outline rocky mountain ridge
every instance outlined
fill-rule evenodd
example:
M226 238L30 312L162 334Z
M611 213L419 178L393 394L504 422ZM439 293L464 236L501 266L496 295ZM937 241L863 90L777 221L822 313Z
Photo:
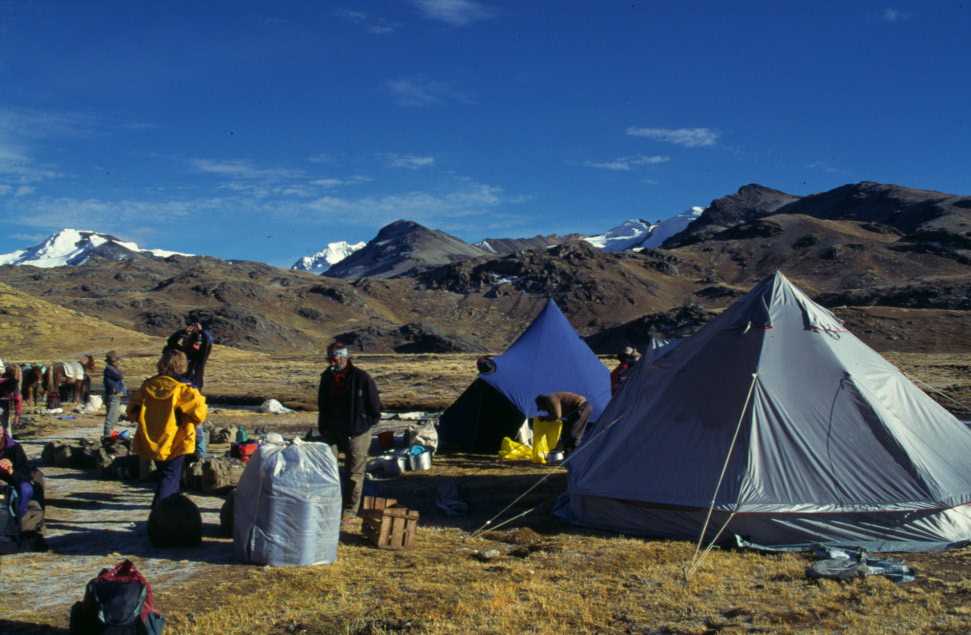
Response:
M361 249L353 253L330 268L325 275L332 277L354 279L367 277L374 278L390 278L407 274L430 267L446 264L459 260L487 255L489 252L469 244L442 231L430 229L412 221L400 220L383 227L374 238Z
M333 336L347 337L362 351L387 352L502 350L550 296L554 297L581 334L607 347L644 331L638 324L669 324L643 319L693 304L716 312L765 276L779 269L814 297L831 306L845 306L887 346L971 346L971 334L950 327L948 338L929 339L929 324L963 324L971 309L967 298L971 285L971 260L964 255L971 209L963 206L967 197L929 196L932 213L917 215L921 201L909 202L899 218L919 218L898 223L897 213L878 217L901 227L876 221L874 213L857 214L855 219L823 218L825 209L805 208L814 215L776 211L725 227L707 238L676 247L608 252L580 240L498 255L490 254L413 223L402 223L375 238L369 258L353 266L363 269L384 267L384 276L338 278L276 268L261 263L205 258L135 256L121 260L94 254L79 266L47 268L0 266L0 280L23 292L142 333L164 336L182 324L187 315L209 322L219 342L256 350L277 351L319 350ZM422 253L424 237L435 247L458 245L462 253L437 251L437 260ZM893 322L897 313L908 316L902 325ZM869 316L876 309L883 312L875 322ZM867 195L870 187L852 189ZM922 239L931 233L937 242Z

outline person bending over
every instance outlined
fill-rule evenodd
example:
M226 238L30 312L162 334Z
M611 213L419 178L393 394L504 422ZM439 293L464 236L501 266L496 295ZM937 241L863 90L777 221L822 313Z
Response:
M561 420L563 425L559 440L551 452L563 451L570 452L574 450L581 440L592 411L592 407L584 396L569 392L556 392L537 396L535 402L538 409L547 413L546 419Z

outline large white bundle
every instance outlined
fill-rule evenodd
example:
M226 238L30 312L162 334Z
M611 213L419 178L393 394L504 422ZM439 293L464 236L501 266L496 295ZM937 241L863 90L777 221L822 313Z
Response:
M342 497L337 463L329 446L322 443L302 443L298 440L288 446L263 443L247 465L235 493L233 532L235 553L241 561L256 564L283 565L305 565L330 563L336 560L342 509Z
M259 408L260 412L272 414L285 414L294 412L295 411L284 406L277 400L271 398L263 402Z
M104 405L103 398L99 395L93 394L88 397L87 401L80 409L81 414L94 414L100 411Z

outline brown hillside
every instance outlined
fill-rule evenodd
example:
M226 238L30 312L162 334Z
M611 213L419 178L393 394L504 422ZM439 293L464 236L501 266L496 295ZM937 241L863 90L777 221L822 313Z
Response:
M161 340L93 317L35 297L0 283L0 358L18 360L72 359L86 353L98 355L112 349L125 353L154 351L161 350Z

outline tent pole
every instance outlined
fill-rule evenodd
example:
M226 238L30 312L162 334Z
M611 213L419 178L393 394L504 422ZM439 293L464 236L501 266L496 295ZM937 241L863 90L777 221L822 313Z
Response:
M542 477L535 483L509 504L468 536L468 538L473 538L481 534L506 524L515 519L511 519L494 528L486 529L498 518L554 474L555 473L551 472ZM575 456L584 449L589 446L590 442L600 434L610 428L623 417L617 417L607 425L599 429L590 439L577 448L560 463L559 466L564 466ZM516 517L517 518L524 515L536 507Z
M921 385L927 389L939 395L953 404L966 411L971 412L971 406L961 402L931 385L915 377L901 371L902 374L913 382Z
M732 440L715 487L710 505L698 539L695 551L685 571L685 579L689 578L700 564L699 552L712 515L718 492L722 483L740 432L741 426L752 396L757 379L757 373L753 373L751 383L733 435ZM736 511L733 511L726 522L718 532L705 554L710 549L734 515Z

